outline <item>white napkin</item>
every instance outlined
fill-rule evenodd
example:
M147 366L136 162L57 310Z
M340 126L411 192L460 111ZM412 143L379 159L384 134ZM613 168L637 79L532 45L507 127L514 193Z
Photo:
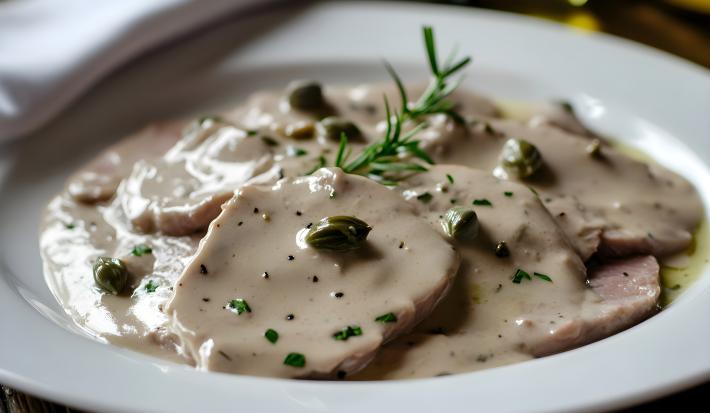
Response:
M42 0L0 0L0 141L19 136L35 130L54 117L100 79L118 66L150 48L225 15L257 4L260 0Z

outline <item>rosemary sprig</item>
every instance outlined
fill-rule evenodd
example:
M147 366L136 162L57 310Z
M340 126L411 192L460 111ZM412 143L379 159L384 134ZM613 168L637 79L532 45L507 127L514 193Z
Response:
M410 155L429 164L434 164L433 160L418 146L420 142L412 139L420 130L426 127L427 123L421 123L405 133L402 129L402 115L398 113L392 113L387 98L385 97L386 132L383 139L368 146L353 160L349 162L350 149L346 135L342 134L335 162L335 166L340 168L347 173L366 175L373 179L386 184L391 184L385 177L386 173L399 172L422 172L428 170L419 163L404 161L402 155Z
M446 99L460 85L462 77L450 81L451 76L457 73L471 62L471 57L466 57L456 62L456 49L454 48L445 61L443 67L439 66L433 30L430 26L424 26L423 31L425 45L430 68L433 78L427 88L416 102L411 103L401 80L390 63L385 62L385 66L397 86L402 102L402 112L403 120L414 120L422 116L440 113L446 114L458 123L465 124L463 117L454 110L455 103Z
M414 173L428 171L424 164L435 164L426 152L419 147L420 141L412 138L429 124L419 121L422 116L440 113L448 115L457 123L465 124L463 117L454 110L455 103L446 99L461 84L461 78L450 81L451 76L463 69L471 60L469 56L455 62L455 49L448 57L441 68L439 65L433 31L430 26L424 26L423 30L424 40L428 60L433 78L426 90L416 102L410 103L409 98L402 82L392 65L385 61L385 67L394 80L400 95L402 106L400 111L391 111L387 97L384 98L386 121L386 130L383 139L369 145L353 160L348 162L352 149L348 144L348 137L342 133L334 165L347 173L364 175L385 185L397 185L396 180L404 173ZM411 129L404 133L403 125L406 121L420 122ZM322 159L319 166L323 166Z

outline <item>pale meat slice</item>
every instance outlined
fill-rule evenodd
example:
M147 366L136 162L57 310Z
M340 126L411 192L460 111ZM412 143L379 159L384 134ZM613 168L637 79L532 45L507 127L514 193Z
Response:
M530 349L535 356L542 356L568 350L612 335L637 324L654 314L658 311L658 303L661 291L659 275L659 264L653 256L639 256L612 260L591 268L588 281L594 294L589 294L582 317L567 322L545 340Z
M472 207L476 211L480 225L479 235L473 240L450 240L462 257L462 263L450 292L430 316L417 327L414 333L403 337L386 346L372 363L355 378L360 379L382 379L423 377L482 369L532 358L526 347L542 340L563 321L580 317L587 293L585 267L559 227L536 195L526 186L492 177L489 173L460 166L438 165L424 173L413 176L401 185L403 195L435 229L441 230L440 217L453 205ZM506 243L508 254L496 253L496 247L501 240ZM517 270L525 271L530 277L513 282ZM535 273L551 279L547 282Z
M581 136L592 137L596 135L585 126L576 115L573 107L567 102L558 101L556 102L548 102L540 105L528 121L531 127L535 127L544 124L556 127L573 134Z
M353 153L360 153L365 145L382 138L385 131L385 112L383 96L387 96L391 105L400 100L398 90L393 83L385 84L365 84L353 87L323 86L322 92L326 103L326 108L315 112L298 110L291 107L288 102L288 93L287 89L259 92L251 95L244 105L222 114L224 118L247 129L257 131L267 135L273 139L274 161L279 165L284 176L303 176L321 162L321 156L332 161L341 136L324 136L322 127L317 125L324 116L334 116L353 122L361 133L356 136L347 136ZM479 116L494 117L499 115L499 111L491 100L476 94L455 92L449 97L462 112ZM453 127L447 123L448 116L433 116L428 121L442 128ZM408 86L408 93L412 98L419 96L427 85Z
M143 129L110 147L86 164L80 170L70 177L67 183L67 191L75 200L85 203L93 203L109 200L115 193L122 179L129 174L134 163L140 159L156 158L162 155L180 139L184 121L175 120L155 123Z
M442 127L424 131L420 135L424 149L439 163L460 164L491 172L497 167L499 152L508 138L524 139L534 144L542 154L543 167L531 177L519 181L537 190L545 204L555 208L554 215L585 260L593 253L595 244L599 243L599 251L606 254L648 254L663 256L682 251L690 245L692 234L698 226L702 217L702 204L696 191L690 183L678 175L659 166L646 164L627 157L609 145L603 144L599 156L589 155L589 138L568 133L557 127L541 124L532 127L519 121L488 119L468 128ZM584 206L583 212L576 205ZM480 129L480 123L488 126ZM559 201L564 198L575 201Z
M187 235L203 229L219 214L221 204L233 196L234 191L249 181L268 182L278 178L278 168L274 167L269 141L260 136L251 136L245 131L216 119L199 120L162 158L136 161L131 173L120 185L117 196L125 214L135 229L146 233L157 232L173 236Z
M459 264L457 252L427 222L418 218L412 206L397 193L366 178L345 174L338 169L321 169L312 176L293 179L286 178L273 185L245 185L223 208L223 212L211 224L194 257L177 282L174 296L166 310L183 351L193 358L198 369L276 377L340 377L353 373L368 363L382 344L409 330L429 314L448 289ZM373 227L364 246L354 251L342 252L315 249L303 240L309 228L326 216L355 216ZM285 358L293 352L306 359L301 366L286 363ZM334 335L350 326L354 335L344 340L336 340ZM250 308L238 314L231 300L243 300ZM269 328L278 333L278 340L273 343L264 336Z

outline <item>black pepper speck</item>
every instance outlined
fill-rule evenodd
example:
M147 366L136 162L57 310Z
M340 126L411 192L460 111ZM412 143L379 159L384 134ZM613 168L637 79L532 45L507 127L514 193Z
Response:
M287 259L290 261L292 261L296 258L292 255L288 255Z
M209 273L208 272L207 268L204 264L200 264L200 274L201 274L205 275Z
M286 317L286 320L290 321L294 319L296 317L292 314L288 314Z

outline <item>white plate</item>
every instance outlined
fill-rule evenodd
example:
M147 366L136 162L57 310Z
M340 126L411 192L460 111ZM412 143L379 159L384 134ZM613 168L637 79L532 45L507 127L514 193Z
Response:
M635 328L583 348L547 358L481 372L429 379L370 383L295 381L202 373L79 336L44 284L37 243L38 219L44 204L61 186L68 173L99 148L156 117L188 113L241 98L260 87L281 87L292 78L307 77L329 82L351 83L388 79L378 59L386 56L412 81L425 73L420 27L424 23L434 25L441 46L459 43L463 52L476 57L465 86L497 97L534 100L564 97L572 100L590 126L643 147L663 163L690 178L710 206L710 174L704 161L710 159L710 76L706 70L645 47L610 37L576 32L553 24L511 15L463 8L414 4L330 3L252 15L226 23L139 60L104 82L53 124L21 142L3 147L0 162L0 240L2 247L0 270L0 383L87 410L136 411L340 411L394 410L411 412L450 411L578 411L619 407L675 391L710 377L710 328L710 274L706 274L670 308Z

